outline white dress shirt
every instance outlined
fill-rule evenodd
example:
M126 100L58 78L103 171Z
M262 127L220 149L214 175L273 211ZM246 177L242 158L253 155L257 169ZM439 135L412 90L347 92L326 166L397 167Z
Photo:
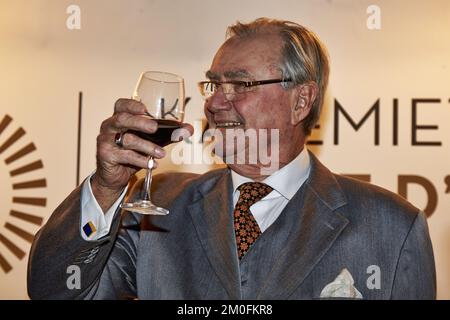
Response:
M92 173L83 183L81 195L81 234L84 240L91 241L97 240L109 233L114 215L117 209L126 193L128 187L126 187L120 196L107 212L104 213L93 194L90 181L94 173ZM83 228L88 225L92 225L94 229L92 233L87 234Z
M302 151L296 158L286 165L266 178L262 182L272 187L273 191L262 199L251 206L250 210L259 226L261 231L264 232L278 217L288 203L308 178L310 170L310 158L305 146ZM236 189L243 183L254 181L233 171L231 171L233 186L233 208L239 199L240 191Z
M310 170L310 157L305 146L301 153L292 161L262 181L264 183L272 187L273 191L265 197L250 207L250 209L262 232L263 232L276 220L288 203L300 188L309 176ZM92 241L97 240L109 233L113 218L116 211L126 193L127 187L116 201L106 213L104 213L93 195L90 182L91 175L83 184L82 188L81 203L81 234L83 238L88 241ZM233 187L233 208L238 201L240 192L237 189L242 183L254 181L249 178L245 177L231 170L231 175ZM88 232L83 228L89 224Z

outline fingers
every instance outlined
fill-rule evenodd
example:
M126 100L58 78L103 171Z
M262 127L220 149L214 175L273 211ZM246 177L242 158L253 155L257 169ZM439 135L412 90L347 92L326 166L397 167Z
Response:
M148 133L153 133L157 130L158 126L157 122L153 120L149 116L143 115L135 115L128 113L117 113L103 122L101 126L101 131L105 133L110 133L123 132L129 130L134 130L143 132Z
M143 139L136 135L130 132L123 133L122 143L123 147L118 149L129 149L138 152L147 156L151 156L157 158L161 158L165 156L166 152L159 146L145 139Z
M147 169L149 157L134 151L123 149L112 152L108 152L108 148L104 146L104 147L98 149L98 158L102 158L101 162L97 166L97 174L102 177L101 179L105 180L107 186L111 187L116 184L118 184L117 180L123 180L123 182L119 183L121 187L126 184L132 174L140 169ZM152 167L156 169L158 165L155 160ZM123 172L127 172L126 177L122 179Z
M188 130L187 131L190 137L191 136L192 136L194 132L194 129L192 125L188 123L183 123L182 125L182 129Z
M118 164L124 165L131 166L139 168L148 168L148 163L149 157L147 157L132 150L120 150L118 154L116 156L116 160ZM153 163L153 167L151 168L157 168L157 162L155 161Z
M123 132L129 130L135 130L148 133L154 133L157 129L157 123L148 116L145 105L138 101L131 99L127 99L121 98L116 101L114 108L114 112L113 116L103 121L100 132L104 133Z
M137 114L143 115L147 113L147 110L145 106L142 102L132 99L120 98L115 102L114 109L114 114L122 112L139 115Z
M166 153L161 147L150 141L138 136L136 133L142 132L151 134L156 132L158 128L157 122L147 115L145 106L141 102L130 99L118 99L115 104L113 116L107 119L102 123L100 133L97 138L97 159L102 165L119 170L121 166L131 166L139 168L146 168L149 156L159 159L164 157ZM180 141L192 135L194 130L190 124L184 123L181 128L177 130L176 137L173 141ZM122 145L120 148L115 142L115 137L118 132L122 133Z
M182 128L177 129L172 133L171 140L175 142L183 141L183 140L188 138L193 135L194 131L194 130L193 126L187 123L183 123L181 127Z
M166 153L161 147L149 141L140 138L131 133L124 133L122 139L123 147L119 147L115 142L115 134L100 134L97 139L97 144L98 158L102 161L115 165L117 164L124 165L133 165L142 168L146 167L146 159L150 156L159 159L164 157Z

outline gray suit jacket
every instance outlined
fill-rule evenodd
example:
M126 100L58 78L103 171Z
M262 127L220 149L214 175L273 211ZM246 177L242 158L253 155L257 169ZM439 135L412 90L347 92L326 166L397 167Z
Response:
M356 287L365 299L435 299L435 269L433 253L425 217L419 210L389 191L359 181L333 174L311 154L312 166L310 177L289 203L275 223L266 230L240 263L237 257L233 226L231 177L228 169L215 170L202 175L170 173L154 176L153 200L158 204L171 210L168 216L142 216L126 213L116 215L109 235L97 241L85 242L80 235L80 189L75 189L55 211L36 237L31 250L28 273L28 289L30 297L36 299L112 299L121 298L162 299L318 299L322 290L346 267L354 278ZM80 267L81 287L73 289L67 287L71 264ZM379 273L375 276L369 266L379 266ZM250 255L253 249L259 254Z

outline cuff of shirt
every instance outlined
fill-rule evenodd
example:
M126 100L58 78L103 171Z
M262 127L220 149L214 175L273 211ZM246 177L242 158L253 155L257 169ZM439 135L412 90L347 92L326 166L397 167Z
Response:
M81 225L80 232L83 239L87 241L95 241L105 236L109 233L114 216L127 191L128 185L124 190L114 204L110 207L106 213L104 213L93 194L90 181L94 173L93 173L83 183L81 195Z

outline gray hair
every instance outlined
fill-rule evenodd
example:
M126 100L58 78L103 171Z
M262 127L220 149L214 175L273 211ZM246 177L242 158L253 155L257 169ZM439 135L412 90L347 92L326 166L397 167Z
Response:
M282 84L286 88L307 82L314 82L318 85L319 91L317 96L312 106L310 114L303 120L303 130L306 135L310 135L311 131L314 127L319 118L323 104L325 92L327 87L329 75L329 62L326 48L315 34L306 28L294 22L264 18L259 18L252 22L248 23L244 23L238 22L234 25L228 27L227 32L227 38L236 37L244 37L272 33L279 33L284 44L282 51L282 61L280 67L284 79L290 78L294 82Z

